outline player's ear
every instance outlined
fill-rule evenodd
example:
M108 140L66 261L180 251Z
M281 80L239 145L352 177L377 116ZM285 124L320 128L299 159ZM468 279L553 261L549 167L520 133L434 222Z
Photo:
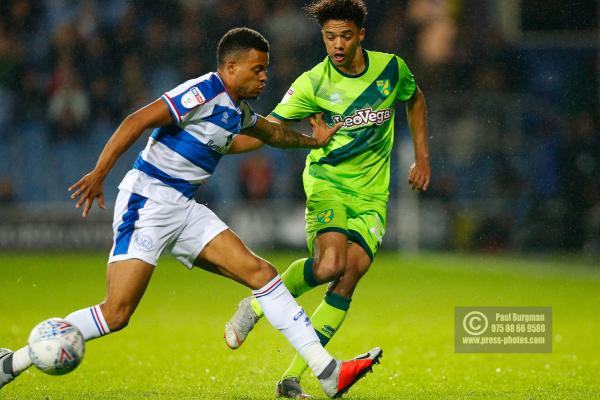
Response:
M361 28L359 31L359 41L362 42L364 40L365 36L365 28Z
M226 68L227 72L231 75L234 75L236 70L236 64L235 60L231 59L229 60L228 60L226 64Z

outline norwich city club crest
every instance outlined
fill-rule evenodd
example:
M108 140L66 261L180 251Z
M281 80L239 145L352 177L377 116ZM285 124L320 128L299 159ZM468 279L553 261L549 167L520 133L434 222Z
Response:
M334 216L334 212L333 209L328 209L319 213L317 216L318 221L321 223L328 223L332 221Z
M390 93L390 83L389 79L384 79L386 80L378 80L376 81L377 87L381 94L385 95L383 96L388 96Z

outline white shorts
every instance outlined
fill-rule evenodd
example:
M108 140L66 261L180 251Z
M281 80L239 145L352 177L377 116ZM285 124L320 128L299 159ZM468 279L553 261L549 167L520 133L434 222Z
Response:
M228 228L210 209L192 200L180 203L158 202L135 193L124 190L120 190L116 200L113 223L113 246L110 253L109 262L131 259L140 259L155 266L158 265L158 260L163 251L167 249L182 263L189 268L193 268L193 263L202 250L214 237Z

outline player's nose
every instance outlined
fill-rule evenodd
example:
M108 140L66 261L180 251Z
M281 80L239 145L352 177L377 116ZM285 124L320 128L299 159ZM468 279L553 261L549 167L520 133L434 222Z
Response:
M341 37L337 37L334 42L334 48L337 50L343 50L343 44Z

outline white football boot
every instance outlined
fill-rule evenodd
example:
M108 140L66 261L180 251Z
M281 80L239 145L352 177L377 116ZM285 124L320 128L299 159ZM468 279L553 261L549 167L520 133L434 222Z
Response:
M239 304L237 310L228 322L225 324L224 335L225 340L229 348L236 349L242 345L246 339L249 333L260 319L260 317L256 315L250 303L254 296L250 296L243 299Z

